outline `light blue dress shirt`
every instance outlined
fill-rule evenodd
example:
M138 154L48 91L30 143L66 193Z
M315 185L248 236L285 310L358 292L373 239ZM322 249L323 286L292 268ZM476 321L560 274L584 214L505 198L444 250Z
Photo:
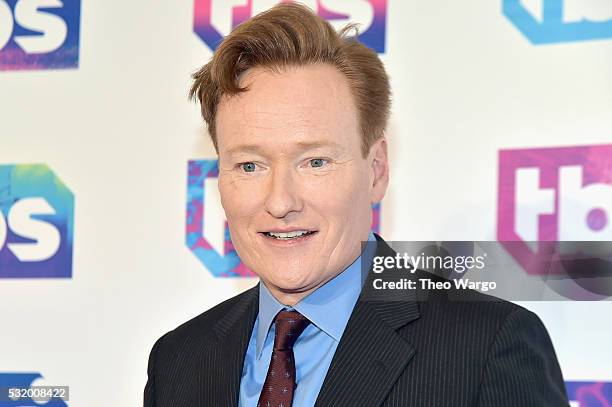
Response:
M368 244L367 249L347 268L331 280L304 298L292 308L282 304L272 295L264 284L260 282L259 297L259 313L256 319L247 349L243 366L240 388L239 407L256 407L265 380L272 354L275 332L273 321L277 313L283 309L294 309L312 321L297 340L293 347L296 370L296 386L292 407L312 407L315 403L337 347L359 296L364 278L361 272L361 261L370 262L375 245ZM368 241L376 241L374 236L371 232L368 237Z

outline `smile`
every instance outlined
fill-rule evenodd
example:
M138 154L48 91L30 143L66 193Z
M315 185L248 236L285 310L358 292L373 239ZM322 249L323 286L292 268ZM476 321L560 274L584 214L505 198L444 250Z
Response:
M316 233L316 231L296 230L297 231L285 232L262 232L267 237L272 238L278 240L293 240L306 237Z

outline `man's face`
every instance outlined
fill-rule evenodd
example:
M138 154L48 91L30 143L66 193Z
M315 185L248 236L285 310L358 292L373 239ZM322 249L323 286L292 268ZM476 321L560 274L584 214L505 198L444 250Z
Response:
M222 98L217 110L217 126L219 161L219 188L233 243L242 261L259 275L278 300L297 301L341 272L360 255L360 242L367 239L371 223L371 203L382 200L388 181L386 146L384 138L375 143L366 159L361 155L361 139L356 108L346 80L340 72L330 65L312 65L304 67L294 67L275 72L261 68L252 68L241 77L241 85L247 85L249 90L236 96Z

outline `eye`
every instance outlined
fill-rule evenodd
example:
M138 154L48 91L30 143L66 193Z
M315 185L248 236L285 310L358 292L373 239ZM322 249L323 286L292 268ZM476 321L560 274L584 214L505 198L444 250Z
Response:
M239 164L240 168L245 172L254 172L256 169L256 164L252 162L247 162Z
M327 160L322 158L317 158L309 160L311 167L316 168L324 166L327 162Z

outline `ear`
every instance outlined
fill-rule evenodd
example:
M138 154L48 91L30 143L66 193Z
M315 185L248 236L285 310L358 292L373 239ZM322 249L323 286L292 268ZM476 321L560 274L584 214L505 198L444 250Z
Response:
M385 195L389 181L389 167L387 147L387 142L384 136L374 142L370 149L368 160L371 168L371 203L377 203L381 201Z

